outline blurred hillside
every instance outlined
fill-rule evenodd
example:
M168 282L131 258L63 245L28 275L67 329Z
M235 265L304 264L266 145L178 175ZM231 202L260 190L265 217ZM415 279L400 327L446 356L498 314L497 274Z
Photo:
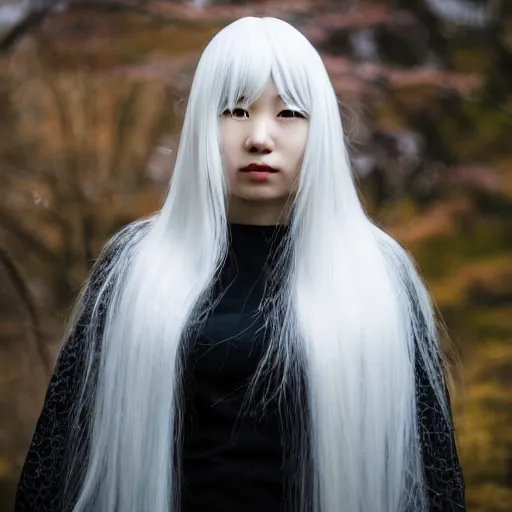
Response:
M366 206L372 215L412 251L432 291L461 357L462 385L454 388L454 408L471 512L503 512L512 510L512 171L512 2L475 0L362 1L292 0L253 2L94 1L68 2L0 0L0 511L6 511L42 401L66 317L91 264L108 236L125 223L159 208L172 169L187 93L199 54L216 30L243 15L273 15L291 22L311 40L322 55L339 96L354 167Z

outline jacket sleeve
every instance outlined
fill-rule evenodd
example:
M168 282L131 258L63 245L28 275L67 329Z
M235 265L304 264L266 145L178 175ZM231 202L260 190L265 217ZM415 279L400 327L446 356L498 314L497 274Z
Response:
M78 318L68 338L61 348L46 394L44 402L29 448L18 485L15 500L15 512L59 512L63 510L62 497L65 480L65 466L64 462L69 439L73 407L79 389L80 373L84 367L86 354L85 339L85 332L91 318L91 310L97 296L104 271L111 260L111 256L103 256L95 264L85 288ZM100 319L104 317L104 305L100 305ZM79 425L86 430L87 425Z
M466 511L465 498L465 484L456 445L449 391L445 385L445 391L449 409L449 422L446 421L429 380L421 358L416 356L416 386L418 410L418 424L421 444L425 478L426 478L429 512L462 512Z

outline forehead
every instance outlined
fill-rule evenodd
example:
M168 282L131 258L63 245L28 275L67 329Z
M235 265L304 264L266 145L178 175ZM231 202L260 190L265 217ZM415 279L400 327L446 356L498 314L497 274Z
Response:
M280 93L277 88L273 80L269 79L267 83L260 93L253 101L254 104L270 102L275 103L286 103L285 94ZM243 95L239 100L242 104L248 100Z

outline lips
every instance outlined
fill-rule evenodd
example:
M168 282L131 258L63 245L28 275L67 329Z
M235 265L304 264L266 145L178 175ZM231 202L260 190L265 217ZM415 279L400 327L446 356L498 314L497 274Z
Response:
M263 172L274 173L278 172L277 170L265 164L254 163L240 169L240 172Z

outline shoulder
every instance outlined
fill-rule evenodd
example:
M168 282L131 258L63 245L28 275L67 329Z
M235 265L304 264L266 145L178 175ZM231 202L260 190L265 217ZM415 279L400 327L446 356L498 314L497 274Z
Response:
M119 277L129 269L133 256L134 250L149 231L154 221L154 217L132 222L124 226L108 239L91 267L89 274L82 287L69 316L64 335L64 345L69 345L69 340L74 338L73 333L85 334L86 328L92 324L99 324L100 332L103 325L104 316L111 297L113 285ZM99 322L92 321L95 319L99 320Z
M155 216L149 218L139 219L124 226L108 239L101 251L91 270L91 277L95 276L99 270L111 267L121 255L125 254L135 247L149 231L154 222Z
M415 267L414 259L408 249L397 240L390 234L372 222L371 231L378 246L385 258L398 270L405 273L410 273Z
M126 225L120 229L108 239L97 258L92 265L88 278L84 284L79 300L84 299L86 296L97 295L103 287L121 271L126 269L133 257L133 251L144 237L149 231L154 222L155 217L137 220Z
M372 233L382 255L389 273L401 292L405 292L408 299L414 303L419 300L429 303L428 294L426 288L426 284L421 274L414 258L410 251L396 239L375 224L372 224Z

